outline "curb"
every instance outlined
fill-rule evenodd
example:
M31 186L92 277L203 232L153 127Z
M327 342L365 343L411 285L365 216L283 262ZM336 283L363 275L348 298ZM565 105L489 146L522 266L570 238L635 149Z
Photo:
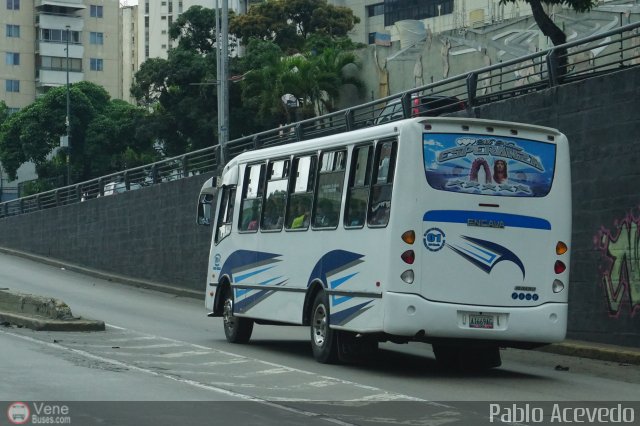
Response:
M75 332L80 331L105 331L105 324L103 321L82 319L68 320L54 320L42 317L30 316L4 312L0 312L0 324L4 323L27 328L37 331L71 331Z
M600 360L625 364L640 365L640 349L612 345L600 344L588 342L567 340L568 341L553 344L535 349L539 351L562 355Z
M39 331L105 331L105 325L103 321L92 320L74 317L70 308L66 303L59 299L18 292L7 289L0 289L0 324L20 326Z

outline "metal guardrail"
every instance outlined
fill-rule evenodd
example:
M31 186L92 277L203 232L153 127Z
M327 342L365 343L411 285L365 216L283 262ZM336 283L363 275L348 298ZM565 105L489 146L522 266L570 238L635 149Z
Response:
M392 102L400 104L402 113L388 116L386 121L392 121L423 114L412 102L413 99L425 99L427 104L437 97L445 96L451 99L449 104L438 103L430 112L449 111L453 103L464 102L467 108L496 101L640 65L640 22L638 22L539 52L476 70L381 99L322 116L309 119L278 128L230 141L225 148L225 158L230 159L245 151L310 139L375 125L385 106ZM88 181L26 197L0 203L0 218L85 201L90 199L136 189L203 173L212 172L219 170L220 146L217 145L140 167L130 169Z

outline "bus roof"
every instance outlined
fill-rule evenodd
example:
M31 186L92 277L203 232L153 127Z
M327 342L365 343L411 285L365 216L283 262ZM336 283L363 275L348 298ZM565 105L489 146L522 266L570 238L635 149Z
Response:
M437 126L448 125L452 128L448 130L452 132L456 126L462 132L462 126L467 126L470 133L477 132L480 126L485 133L488 128L508 128L520 132L530 132L552 136L554 140L562 134L556 129L531 124L485 119L461 117L417 117L351 131L317 138L244 152L235 157L225 165L223 175L230 168L240 164L259 160L268 157L275 157L307 152L339 146L345 143L345 138L347 134L350 143L389 137L398 134L403 127L417 123L429 124Z

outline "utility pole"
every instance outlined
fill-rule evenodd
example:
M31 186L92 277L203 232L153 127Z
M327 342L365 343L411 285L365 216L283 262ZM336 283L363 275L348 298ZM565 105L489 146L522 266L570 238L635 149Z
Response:
M66 120L67 154L67 186L71 185L71 166L70 162L71 150L71 140L70 103L70 97L69 74L70 70L69 65L69 52L70 30L70 26L66 24Z
M218 139L221 155L220 162L222 166L226 163L225 154L226 144L228 141L228 130L229 126L228 117L228 51L228 0L222 0L222 9L219 8L218 0L216 0L216 32L217 54L217 92L218 124Z

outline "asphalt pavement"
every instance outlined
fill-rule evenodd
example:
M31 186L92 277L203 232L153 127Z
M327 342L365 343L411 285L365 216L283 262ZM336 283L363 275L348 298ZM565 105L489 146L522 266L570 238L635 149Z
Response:
M640 365L640 348L606 344L595 342L572 340L565 340L564 342L552 344L536 349L540 351L558 354L626 364ZM167 293L199 299L203 297L202 292L174 287L157 283L109 273L64 262L54 259L0 247L0 252L25 258L83 274L140 288L146 288ZM0 306L0 322L11 322L13 318L19 317L21 326L34 329L43 329L49 322L53 327L57 326L55 319L15 312L9 312ZM86 325L79 323L72 326L76 328L86 326L88 331L96 325L87 320Z

